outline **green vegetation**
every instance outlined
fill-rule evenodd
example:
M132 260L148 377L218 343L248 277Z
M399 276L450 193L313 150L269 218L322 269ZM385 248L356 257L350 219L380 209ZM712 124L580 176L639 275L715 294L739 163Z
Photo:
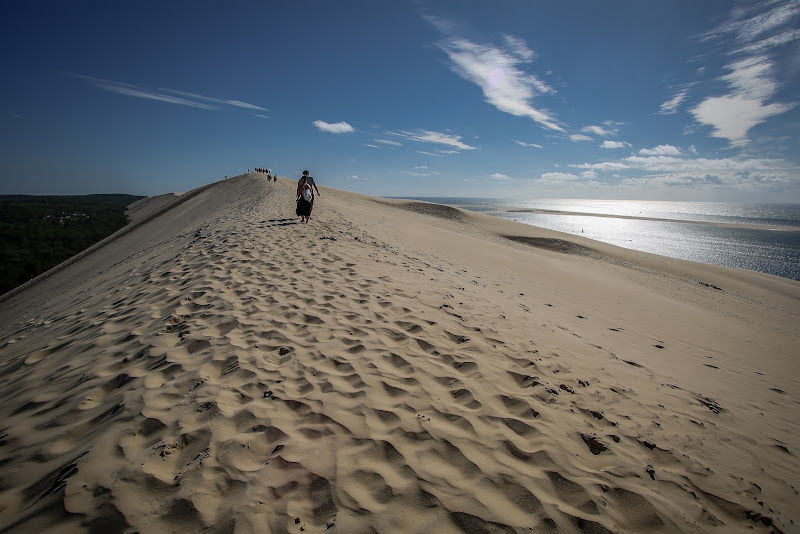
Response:
M80 196L46 196L0 195L0 294L7 292L66 260L113 233L127 224L125 210L127 206L144 197L124 194L100 194Z

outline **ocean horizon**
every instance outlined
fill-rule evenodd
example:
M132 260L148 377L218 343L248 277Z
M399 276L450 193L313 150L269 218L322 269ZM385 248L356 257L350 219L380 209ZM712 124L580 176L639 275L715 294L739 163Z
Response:
M630 249L704 263L752 270L800 281L800 204L755 204L706 202L564 199L511 200L491 198L459 197L405 197L476 211L530 225L572 234Z

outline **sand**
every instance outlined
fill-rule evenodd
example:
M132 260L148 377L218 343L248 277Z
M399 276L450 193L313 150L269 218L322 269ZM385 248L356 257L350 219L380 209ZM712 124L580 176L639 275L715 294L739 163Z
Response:
M322 187L309 225L294 217L294 181L267 182L263 175L247 174L179 196L154 197L136 204L133 223L96 249L0 299L0 532L338 532L342 533L649 532L800 532L799 400L800 283L759 273L664 258L444 206L373 198Z

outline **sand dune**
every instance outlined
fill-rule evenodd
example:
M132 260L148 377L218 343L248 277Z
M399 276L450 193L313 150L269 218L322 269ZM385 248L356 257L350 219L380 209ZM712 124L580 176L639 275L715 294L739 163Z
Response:
M798 436L800 283L763 274L663 258L443 206L370 197L324 188L308 225L293 216L294 183L267 183L261 175L251 174L213 184L173 202L154 201L135 224L99 248L0 301L0 532L392 532L800 532Z

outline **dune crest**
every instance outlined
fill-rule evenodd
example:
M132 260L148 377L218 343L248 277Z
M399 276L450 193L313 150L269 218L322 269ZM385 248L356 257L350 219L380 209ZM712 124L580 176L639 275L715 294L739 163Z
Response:
M800 395L796 361L800 284L764 275L652 256L569 237L570 254L562 254L564 235L445 207L380 199L324 188L307 226L293 214L294 185L286 180L274 184L253 173L214 184L172 203L154 202L136 227L3 301L0 320L0 531L117 532L612 532L797 531L800 473L797 406ZM714 283L721 291L698 284L698 279Z

